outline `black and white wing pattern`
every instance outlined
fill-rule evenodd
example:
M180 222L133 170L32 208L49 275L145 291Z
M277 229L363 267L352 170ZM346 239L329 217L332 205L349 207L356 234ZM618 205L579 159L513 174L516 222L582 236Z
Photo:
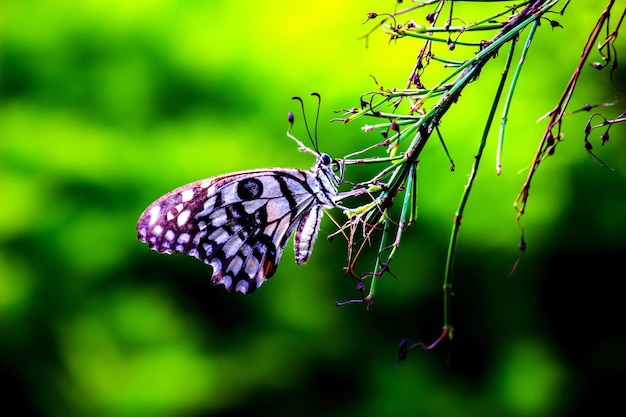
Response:
M326 154L320 154L311 170L278 168L238 172L201 180L178 188L161 197L149 206L140 217L137 224L138 238L152 249L167 254L181 252L199 259L213 268L212 284L223 284L228 291L237 291L247 294L256 291L261 284L275 273L284 248L290 236L295 231L294 244L296 263L303 264L309 259L318 231L324 208L334 207L341 178L334 171L340 163Z

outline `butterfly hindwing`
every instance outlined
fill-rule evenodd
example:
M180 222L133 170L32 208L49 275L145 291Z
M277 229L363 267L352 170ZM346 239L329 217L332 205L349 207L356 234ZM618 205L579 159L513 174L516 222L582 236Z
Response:
M329 178L314 167L312 171L293 169L270 169L240 172L198 181L178 188L162 197L149 206L140 217L137 226L139 239L155 250L165 253L181 252L198 259L213 267L212 282L243 293L252 293L267 279L274 274L286 243L296 227L296 263L305 263L309 257L322 213L321 207L332 207L332 198L337 192Z

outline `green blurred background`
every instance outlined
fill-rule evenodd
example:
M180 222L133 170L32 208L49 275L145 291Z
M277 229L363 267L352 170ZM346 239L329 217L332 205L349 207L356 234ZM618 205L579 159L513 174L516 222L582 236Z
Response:
M442 323L442 277L450 226L478 144L504 54L468 88L440 126L458 169L452 174L439 143L433 140L422 154L419 174L419 220L406 236L392 269L398 279L381 279L373 308L367 312L362 304L336 308L333 302L358 296L353 282L341 275L346 253L342 240L319 240L309 264L295 266L290 243L276 275L252 296L233 295L209 283L210 269L190 257L158 255L136 240L135 223L142 210L157 197L182 184L230 171L273 166L308 168L314 161L285 137L287 111L300 111L290 96L322 93L320 148L339 157L379 140L378 133L361 133L362 120L352 124L328 123L336 109L357 106L360 94L375 89L370 73L386 87L403 87L421 43L409 40L391 43L378 31L368 42L356 39L372 26L361 25L368 11L390 12L392 1L307 2L151 1L62 1L4 0L0 6L0 397L3 409L36 416L370 415L461 416L558 416L579 414L584 407L607 408L617 404L624 391L626 338L622 289L626 226L626 128L616 125L605 148L594 138L595 150L614 171L598 167L583 150L583 127L589 114L567 116L564 141L539 168L524 221L528 248L514 276L507 276L518 255L519 231L512 206L546 124L535 121L554 106L576 63L587 35L602 8L594 2L573 2L564 17L555 16L565 29L540 28L527 60L510 116L502 175L496 177L492 137L463 224L455 267L452 315L455 339L431 351L413 350L404 362L396 363L398 344L403 337L430 342L439 335ZM586 67L571 108L613 100L614 94L605 74ZM455 3L455 13L481 13L480 5ZM614 77L624 92L625 73L620 67ZM331 221L323 222L321 237L335 231ZM295 130L305 138L300 118ZM603 109L613 118L621 110ZM425 11L413 17L423 24ZM615 45L623 53L624 39Z

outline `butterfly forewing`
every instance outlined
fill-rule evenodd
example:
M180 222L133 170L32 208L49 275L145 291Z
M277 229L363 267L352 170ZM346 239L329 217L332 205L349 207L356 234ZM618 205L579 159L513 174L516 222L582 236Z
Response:
M178 188L163 196L148 207L141 216L137 224L138 238L155 250L165 253L182 252L212 266L213 270L212 280L213 284L222 284L230 291L236 290L246 294L254 292L263 282L274 274L285 246L292 232L296 229L296 262L302 264L308 260L316 237L323 207L332 207L337 191L328 167L320 163L319 158L312 170L285 169L281 168L240 172L198 181Z

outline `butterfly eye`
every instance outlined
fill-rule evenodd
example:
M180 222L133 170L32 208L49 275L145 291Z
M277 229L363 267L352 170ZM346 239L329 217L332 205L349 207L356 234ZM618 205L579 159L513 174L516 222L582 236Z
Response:
M323 165L329 165L333 162L331 157L327 154L322 154L320 157L321 161Z

